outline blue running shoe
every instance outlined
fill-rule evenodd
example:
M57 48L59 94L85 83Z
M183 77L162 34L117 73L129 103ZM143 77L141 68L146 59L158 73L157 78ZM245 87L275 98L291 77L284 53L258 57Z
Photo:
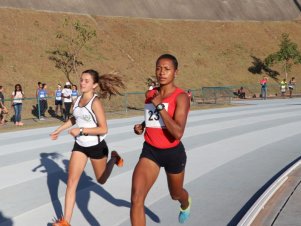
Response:
M190 215L191 202L192 202L190 195L188 201L189 201L189 205L184 211L181 207L180 209L179 218L178 216L179 223L183 224L184 223L187 221Z

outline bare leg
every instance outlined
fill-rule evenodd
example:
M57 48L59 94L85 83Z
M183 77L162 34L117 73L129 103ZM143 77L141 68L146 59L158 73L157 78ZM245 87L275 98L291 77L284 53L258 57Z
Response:
M65 208L64 219L68 222L70 222L75 202L76 190L80 177L86 165L87 161L87 157L86 155L82 153L77 151L73 151L71 157L69 165L69 169L68 176L67 186L65 198Z
M116 158L111 158L107 163L107 157L100 159L91 159L92 164L94 171L95 176L97 180L100 184L104 184L107 180L109 177L111 173L113 168L116 161Z
M7 110L6 112L3 108L2 111L3 111L2 115L1 124L5 124L7 114Z
M60 115L61 113L60 117L63 117L63 109L62 105L59 105L60 111Z
M58 113L58 105L55 105L55 114L57 117Z
M181 206L182 209L186 209L189 205L188 199L189 197L188 192L183 188L184 176L184 171L178 174L173 174L167 173L167 177L169 190L171 196L173 200L177 200L180 202Z
M137 164L133 173L132 183L131 200L131 209L130 214L132 226L145 226L146 224L144 204L146 196L156 180L159 174L160 168L156 163L146 158L141 158Z

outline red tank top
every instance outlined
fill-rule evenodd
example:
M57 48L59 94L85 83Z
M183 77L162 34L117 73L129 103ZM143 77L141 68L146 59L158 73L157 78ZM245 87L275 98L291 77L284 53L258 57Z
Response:
M180 140L176 140L167 130L159 112L157 112L154 105L150 102L149 98L146 98L145 103L145 117L146 129L144 134L144 138L147 143L155 147L163 149L168 148L174 147L180 143ZM170 116L173 118L176 107L176 99L178 95L186 92L179 88L175 88L177 89L168 97L163 99L162 102L165 106L165 108ZM151 90L148 94L155 92L157 89Z

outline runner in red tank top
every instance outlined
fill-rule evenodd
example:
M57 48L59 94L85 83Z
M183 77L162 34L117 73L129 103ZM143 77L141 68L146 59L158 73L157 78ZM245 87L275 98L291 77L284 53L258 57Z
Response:
M178 63L176 58L169 54L164 54L157 59L156 66L156 77L161 87L150 90L146 93L145 110L145 122L134 125L134 132L139 135L145 131L144 136L145 140L140 158L133 173L131 201L131 218L132 226L146 226L144 207L144 201L149 191L159 175L160 167L164 167L166 173L169 190L172 199L180 201L181 209L178 217L179 223L184 223L188 218L190 214L191 199L188 193L183 187L185 164L186 166L186 155L184 147L181 141L185 128L190 105L190 101L186 92L175 86L174 80L177 73Z

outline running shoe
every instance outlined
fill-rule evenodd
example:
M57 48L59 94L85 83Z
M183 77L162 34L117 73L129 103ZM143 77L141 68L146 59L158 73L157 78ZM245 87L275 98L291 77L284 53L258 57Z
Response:
M118 167L122 167L124 162L124 161L118 153L114 150L114 151L111 152L111 158L115 158L114 157L116 158L116 162L115 163Z
M187 221L190 215L191 202L192 202L190 195L188 201L189 201L189 205L184 211L181 207L180 209L179 218L178 216L179 223L183 224L184 223Z
M63 218L56 220L56 222L51 225L53 226L72 226Z

